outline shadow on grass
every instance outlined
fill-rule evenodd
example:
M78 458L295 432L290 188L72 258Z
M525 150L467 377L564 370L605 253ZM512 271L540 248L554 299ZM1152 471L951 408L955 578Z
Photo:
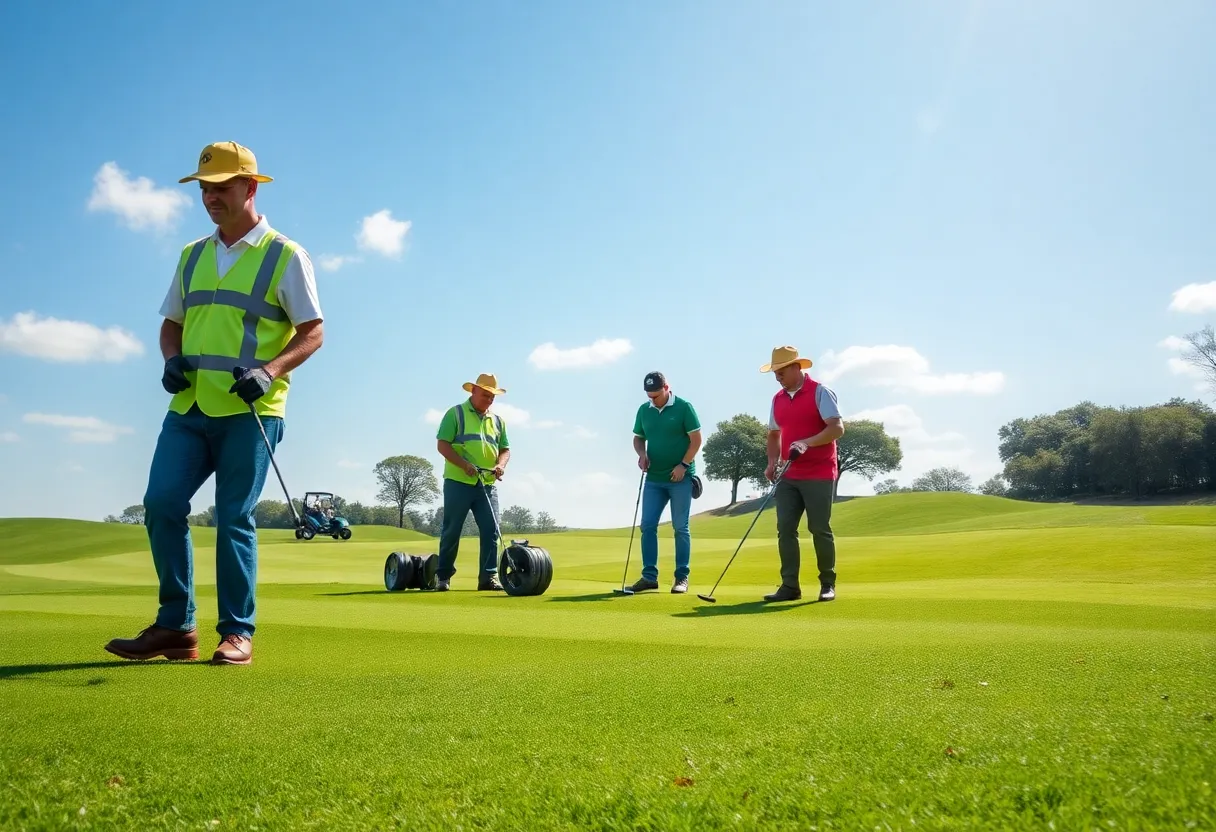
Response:
M336 592L316 593L320 596L330 596L334 597L347 596L372 595L384 595L403 594L401 593L392 593L384 589L368 590L341 592Z
M18 665L0 665L0 680L64 671L99 669L110 669L122 667L185 666L209 666L209 656L205 657L192 660L165 660L160 658L147 660L128 660L117 657L110 661L72 662L54 664L50 663L38 663ZM88 685L101 684L105 679L97 678L84 683Z
M770 613L785 611L812 604L818 604L819 600L810 600L792 604L780 602L754 601L725 606L721 605L711 604L697 608L689 612L673 613L673 617L683 617L694 618L727 615Z
M557 596L547 599L551 602L585 602L603 600L616 597L628 597L611 591L607 592L593 593L583 595Z

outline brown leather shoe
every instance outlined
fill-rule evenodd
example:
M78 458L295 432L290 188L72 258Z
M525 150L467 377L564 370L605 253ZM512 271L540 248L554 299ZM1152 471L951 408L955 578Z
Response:
M228 634L222 638L211 660L211 664L228 664L247 665L251 663L252 651L252 643L250 638L235 634Z
M133 660L146 660L161 656L171 660L197 659L199 654L197 630L183 631L160 627L154 624L146 628L134 639L115 638L105 645L105 650L120 657Z

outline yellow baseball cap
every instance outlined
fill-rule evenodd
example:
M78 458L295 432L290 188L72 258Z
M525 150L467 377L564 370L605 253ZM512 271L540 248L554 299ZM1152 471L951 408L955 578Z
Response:
M256 158L251 150L233 141L208 144L199 155L198 171L179 180L180 184L195 180L214 183L223 182L235 177L248 177L260 182L268 182L273 181L271 177L258 173Z

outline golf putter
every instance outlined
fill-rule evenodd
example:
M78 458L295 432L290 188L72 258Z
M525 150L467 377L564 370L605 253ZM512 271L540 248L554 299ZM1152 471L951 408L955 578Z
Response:
M790 464L801 455L795 448L791 453L789 459L781 465L772 485L762 502L760 507L740 542L708 595L702 594L697 595L699 599L712 603L717 603L713 595L742 546L752 530L783 477Z
M492 474L493 470L474 465L479 474L477 478L478 483L490 509L495 525L496 540L500 546L503 542L500 523L485 483L480 474L487 473ZM509 546L503 546L503 552L506 556L512 568L518 571L518 565L511 555Z
M613 591L624 595L633 595L634 591L625 587L625 582L627 578L629 564L634 533L634 529L637 524L637 519L646 471L643 471L639 483L637 501L635 505L635 512L631 529L630 540L625 567L625 571L622 578L622 584L620 590Z
M247 403L249 410L253 414L263 438L276 474L282 487L290 510L297 528L303 527L303 523L295 508L280 471L275 460L273 451L259 415L252 403ZM232 371L235 379L239 379L248 371L244 368L236 367Z

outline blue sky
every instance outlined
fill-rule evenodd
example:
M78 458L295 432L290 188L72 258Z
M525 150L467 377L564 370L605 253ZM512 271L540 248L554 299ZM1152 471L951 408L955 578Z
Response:
M485 370L499 374L515 452L502 496L572 525L621 526L631 522L638 478L629 436L645 372L661 368L709 426L743 411L764 418L776 382L758 371L775 345L795 344L836 391L846 418L879 415L906 446L901 482L937 464L958 465L979 482L999 470L996 429L1005 422L1081 401L1133 405L1201 395L1168 341L1216 320L1216 96L1216 5L1198 0L1166 4L922 2L884 5L881 15L860 4L679 2L260 5L235 15L147 2L78 9L53 23L34 2L8 2L0 13L0 145L10 152L0 224L0 515L100 518L140 499L167 396L159 385L158 310L182 244L212 230L192 185L178 185L207 142L232 139L250 146L274 181L260 190L257 207L315 258L327 343L295 376L279 463L294 494L318 488L369 501L375 494L371 465L390 454L419 453L441 468L428 415L462 399L461 384ZM710 482L697 510L725 503L729 485ZM869 482L845 477L842 493L869 494ZM208 481L194 510L213 502ZM264 496L282 498L272 476Z

